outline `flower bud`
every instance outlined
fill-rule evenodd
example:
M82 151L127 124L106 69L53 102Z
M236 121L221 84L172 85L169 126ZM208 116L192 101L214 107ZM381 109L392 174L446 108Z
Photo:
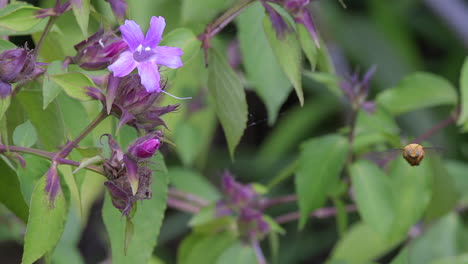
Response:
M121 20L125 18L127 10L127 2L126 4L125 0L106 0L110 5L115 17L119 20Z
M46 174L46 183L45 190L47 194L48 192L50 204L51 203L52 205L61 187L60 185L60 181L59 176L57 170L57 165L54 161Z
M15 49L7 50L1 53L0 54L0 79L4 82L12 83L17 82L21 80L25 80L32 79L36 77L44 72L44 70L37 66L33 55L31 51L26 48L17 48Z
M160 146L160 141L157 139L151 139L135 147L134 151L132 154L135 156L139 158L143 158L144 159L152 157L156 151Z

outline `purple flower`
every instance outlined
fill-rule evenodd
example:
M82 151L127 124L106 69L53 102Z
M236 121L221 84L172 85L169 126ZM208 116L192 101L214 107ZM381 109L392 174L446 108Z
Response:
M33 79L44 72L43 68L38 67L34 57L30 49L24 48L17 48L15 49L11 49L0 53L0 78L3 82L14 83L20 81L28 80Z
M370 101L366 101L369 91L370 81L372 77L376 70L375 65L367 71L361 79L359 77L359 71L357 70L350 76L348 76L344 81L340 82L340 86L345 95L347 99L355 109L362 108L366 111L370 113L374 111L375 107L374 103Z
M162 34L165 27L165 21L163 17L157 17L153 16L150 23L150 27L145 37L142 32L140 26L131 20L126 20L124 25L120 26L120 30L124 39L128 46L129 50L121 53L119 57L108 69L113 72L115 77L121 77L129 75L136 67L141 78L141 83L148 92L161 92L160 81L160 77L158 65L163 65L170 68L178 68L182 66L181 57L183 53L180 48L163 46L157 46L162 38Z

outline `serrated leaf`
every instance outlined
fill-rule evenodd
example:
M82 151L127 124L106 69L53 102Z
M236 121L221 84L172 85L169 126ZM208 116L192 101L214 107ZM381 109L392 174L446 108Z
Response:
M231 158L233 158L235 150L243 134L246 127L247 117L248 114L244 88L239 78L229 65L224 57L222 57L216 49L210 49L208 87L211 94L214 97L216 112L224 131L228 145Z
M19 32L29 30L42 21L41 19L36 18L36 12L41 9L36 7L30 6L21 6L9 12L0 16L0 28L6 29Z
M265 16L263 20L264 30L268 40L280 66L294 87L301 106L304 104L304 97L302 87L302 74L301 76L302 68L302 52L296 32L292 30L285 32L283 38L278 38L269 18Z
M242 56L243 63L248 79L252 85L255 92L259 95L266 106L268 111L268 121L271 126L277 120L278 112L292 90L292 87L287 77L283 72L275 57L273 51L263 30L263 25L264 9L260 3L254 3L240 15L236 21L238 28L239 45Z
M16 127L13 133L13 143L18 146L30 147L34 145L36 143L37 139L37 134L35 128L29 120L26 121L26 122Z
M456 91L452 84L442 77L430 73L418 72L407 76L394 87L381 92L377 97L376 102L383 106L395 116L423 108L441 105L455 105L457 102L457 96Z
M393 219L393 210L392 206L393 198L391 183L385 174L374 164L364 160L361 160L351 166L350 171L356 203L360 214L363 220L369 226L379 233L382 237L386 237L391 227Z
M460 115L457 122L459 125L464 124L465 129L468 125L466 123L468 120L468 56L465 60L460 73L460 80L461 106L461 110Z
M9 166L6 160L2 157L0 157L0 202L5 205L8 209L21 219L25 224L28 220L28 212L29 208L21 194L20 184L16 173L13 168Z
M124 252L125 226L126 222L125 217L122 217L121 212L113 206L107 191L102 212L105 226L110 240L112 251L112 259L114 264L123 263L147 263L156 245L157 239L166 207L168 178L163 166L164 162L158 153L157 155L159 159L157 163L158 169L153 175L152 191L153 195L151 199L138 202L138 208L132 220L134 227L133 236L129 245L126 256Z
M323 206L326 200L328 193L337 181L343 167L345 163L349 147L348 141L344 137L336 135L330 135L325 137L315 138L310 140L302 144L299 159L298 167L295 178L296 192L298 196L298 200L300 215L299 227L303 228L311 212Z
M32 195L29 214L28 223L24 240L24 249L22 263L29 264L37 260L45 254L50 252L53 250L60 238L64 229L67 212L65 198L63 192L60 190L57 194L53 206L51 206L48 195L45 191L46 181L46 177L45 176L41 178L36 186Z
M66 69L62 69L62 62L60 61L55 61L51 63L50 63L47 69L47 73L45 75L43 79L43 109L46 109L49 104L57 97L62 90L60 86L55 82L52 81L50 77L51 75L60 74L66 73L68 71Z
M77 72L72 72L74 73L69 73L53 75L50 76L51 80L53 81L63 88L64 90L69 96L79 100L91 100L92 98L87 94L86 87L95 87L95 85L91 79L85 75L81 73Z
M74 14L77 22L82 32L84 37L88 37L88 27L90 11L90 0L73 0L71 1L73 12Z

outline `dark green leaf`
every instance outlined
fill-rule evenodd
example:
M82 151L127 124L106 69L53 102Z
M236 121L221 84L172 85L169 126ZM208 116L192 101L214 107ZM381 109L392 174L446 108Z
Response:
M157 163L158 169L153 175L152 191L153 195L151 199L138 202L138 208L132 220L134 227L133 236L129 245L126 256L124 252L125 226L126 222L125 217L122 217L121 212L113 206L110 198L106 191L105 203L102 211L104 223L106 227L111 244L112 252L112 257L113 263L147 263L156 245L157 239L162 222L166 205L167 190L168 178L163 166L164 161L160 158L161 154L156 155L159 159Z
M468 57L467 57L462 67L460 75L460 79L461 107L461 112L457 123L459 124L463 124L464 126L464 131L468 130L468 123L467 125L468 117Z
M55 198L54 204L51 206L48 195L45 191L46 181L46 175L39 180L39 181L34 189L31 200L28 223L24 240L24 249L22 263L29 264L34 262L47 253L51 253L55 247L61 236L64 229L67 212L67 206L63 192L60 190Z
M219 191L205 178L200 174L194 171L186 169L180 168L171 167L169 169L168 176L171 183L176 189L199 196L210 201L216 201L221 197Z
M211 21L218 14L224 9L228 8L236 0L225 0L221 1L217 0L182 0L181 9L181 19L183 24L187 25L195 23L205 24Z
M456 91L452 84L443 78L430 73L418 72L410 75L405 78L396 86L386 90L377 96L377 103L383 106L394 115L398 115L402 114L423 108L441 105L453 105L457 103L457 96Z
M239 142L243 134L246 127L247 117L247 106L244 89L237 75L228 64L225 58L220 55L218 51L214 49L210 49L208 88L215 101L216 112L224 131L228 144L230 154L233 159L235 149Z
M28 220L28 212L29 208L21 194L20 184L18 180L18 176L14 170L3 157L0 156L0 202L3 204L17 216L26 223Z
M362 160L352 164L350 171L355 196L355 200L362 218L365 223L379 233L382 237L386 237L391 227L393 219L393 210L392 205L393 199L391 185L386 175L375 164Z
M13 135L13 143L18 146L30 147L34 145L36 143L37 139L37 135L36 131L34 127L29 120L15 128Z
M263 31L263 27L264 9L260 3L255 3L247 9L238 17L237 22L239 33L239 45L248 79L256 92L261 97L267 108L270 125L274 123L276 119L281 106L287 98L291 91L292 87L287 77L283 72L277 61L265 35Z
M40 22L41 22L41 19L36 18L36 12L41 9L31 6L21 6L9 12L0 16L0 28L1 28L13 31L24 31L28 30L32 28Z
M224 251L234 244L236 239L234 235L229 232L225 232L214 234L207 235L205 234L199 234L194 232L183 240L179 248L177 255L177 263L181 264L204 263L216 263L216 261L221 255Z
M255 252L250 246L245 244L246 243L237 242L225 250L217 259L215 263L218 264L223 264L227 263L234 264L258 264L256 257Z
M457 192L462 196L461 201L462 204L468 204L468 177L466 177L466 173L468 170L468 164L458 161L457 161L450 160L446 162L447 170L450 175L454 181L455 183L455 187L457 188Z
M304 97L302 87L302 77L301 73L302 69L302 53L298 38L294 30L286 31L282 38L278 38L269 18L264 16L263 23L265 33L280 66L294 87L301 106L304 104Z
M310 213L324 205L329 192L336 182L345 163L349 147L348 141L344 137L336 135L326 136L312 139L302 144L298 168L295 179L295 183L301 217L300 218L299 227L304 227Z
M87 94L86 87L95 87L95 85L91 79L85 75L81 73L77 72L70 73L60 74L50 76L50 79L63 88L64 90L69 96L79 100L91 100L92 98Z

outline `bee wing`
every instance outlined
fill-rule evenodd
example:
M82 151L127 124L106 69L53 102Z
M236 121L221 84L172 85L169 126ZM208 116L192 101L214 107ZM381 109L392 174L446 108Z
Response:
M403 149L391 149L383 151L370 152L361 156L361 158L369 160L373 162L378 165L378 166L383 168L384 167L391 161L396 158L396 157L402 153Z

